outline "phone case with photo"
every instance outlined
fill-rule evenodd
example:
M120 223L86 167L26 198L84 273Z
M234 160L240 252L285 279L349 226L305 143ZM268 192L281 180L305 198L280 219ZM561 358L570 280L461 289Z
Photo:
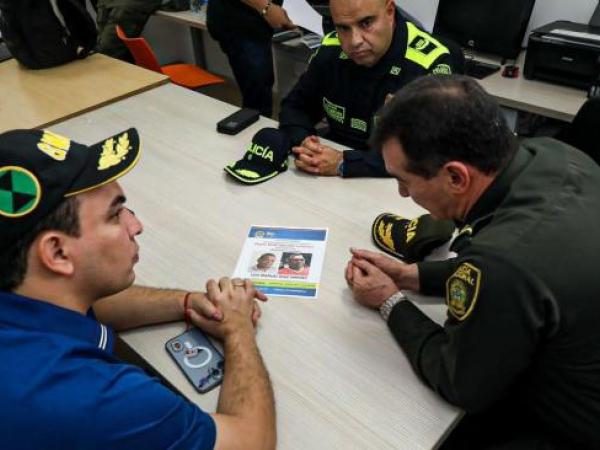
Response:
M178 336L169 340L165 345L168 352L195 388L201 393L207 392L217 386L222 382L224 373L224 357L217 348L213 345L205 334L200 329L194 328Z

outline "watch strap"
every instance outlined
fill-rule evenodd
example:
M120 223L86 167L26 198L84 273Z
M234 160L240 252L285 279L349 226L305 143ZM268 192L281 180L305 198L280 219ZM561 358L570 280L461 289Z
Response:
M380 305L379 310L381 316L386 323L388 320L395 305L404 300L408 300L406 296L400 291L398 291L387 299L385 302Z

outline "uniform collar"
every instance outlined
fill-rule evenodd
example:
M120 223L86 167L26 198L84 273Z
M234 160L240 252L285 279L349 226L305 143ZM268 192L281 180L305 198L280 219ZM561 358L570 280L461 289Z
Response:
M74 339L83 341L92 346L111 352L114 341L114 334L109 328L97 321L91 308L86 316L74 311L59 307L41 300L37 300L0 290L0 328L15 328L30 331L64 335Z
M387 67L396 64L400 64L397 58L399 53L404 55L404 49L408 36L406 21L396 10L395 15L395 25L390 46L377 65L381 64Z
M512 160L506 168L501 171L471 209L467 215L465 223L474 226L476 222L487 216L491 215L498 207L508 192L512 182L530 161L532 157L531 153L522 147L519 147L516 152Z

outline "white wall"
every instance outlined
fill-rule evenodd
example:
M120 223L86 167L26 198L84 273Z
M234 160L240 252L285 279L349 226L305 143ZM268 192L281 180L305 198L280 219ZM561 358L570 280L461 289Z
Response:
M158 16L151 16L143 32L143 36L147 39L162 64L177 62L194 63L194 55L191 34L189 28L185 26ZM234 78L226 57L221 50L218 44L210 36L205 30L202 34L204 43L204 52L206 60L206 68L211 71L217 74L232 79Z
M151 16L143 32L143 36L149 43L161 64L165 64L177 62L194 63L194 58L193 48L189 28L172 21L167 20L158 16Z
M599 0L536 0L532 14L529 29L535 28L556 20L568 20L576 22L584 23L588 22ZM420 20L428 30L432 30L438 4L438 0L396 0L396 3Z

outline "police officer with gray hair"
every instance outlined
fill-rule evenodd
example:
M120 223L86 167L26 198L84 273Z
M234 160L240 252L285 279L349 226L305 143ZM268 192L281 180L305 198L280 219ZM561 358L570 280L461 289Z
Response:
M600 167L581 151L548 137L528 140L519 144L505 123L497 103L472 79L460 76L430 77L418 79L399 92L383 110L372 143L382 150L387 170L398 180L399 193L429 210L436 219L453 219L461 231L451 247L459 256L445 261L407 264L367 250L354 250L345 275L357 302L379 311L420 378L446 400L466 410L466 416L445 444L445 448L600 448L600 283L596 263L600 250L600 240L596 232L600 217ZM443 327L432 321L401 292L405 289L445 297L448 315Z

